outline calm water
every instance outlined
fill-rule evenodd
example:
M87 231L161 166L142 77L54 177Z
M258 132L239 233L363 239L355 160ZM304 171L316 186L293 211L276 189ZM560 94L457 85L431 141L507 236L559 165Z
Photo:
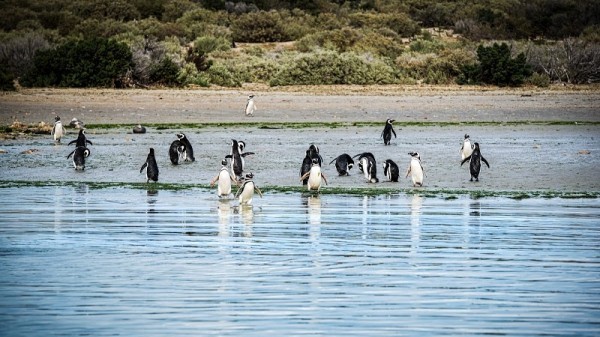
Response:
M330 195L315 196L268 193L251 208L239 208L236 201L220 202L211 192L200 190L150 192L123 188L91 189L83 184L77 187L0 188L0 336L90 335L107 336L243 335L247 336L284 335L429 336L452 335L513 335L600 336L600 205L597 199L529 199L520 201L502 198L471 199L467 196L452 200L402 195L369 197Z

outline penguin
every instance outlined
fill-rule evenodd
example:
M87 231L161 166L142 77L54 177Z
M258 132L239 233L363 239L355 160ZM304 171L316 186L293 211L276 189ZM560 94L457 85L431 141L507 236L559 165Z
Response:
M473 150L473 146L470 141L470 137L467 133L466 135L465 133L463 143L460 150L461 158L461 160L463 160L467 157L470 156Z
M52 129L51 134L53 136L54 140L57 144L61 142L61 138L66 134L66 131L63 125L59 116L56 116L55 119L54 125Z
M255 103L254 100L254 95L252 94L251 93L248 97L244 112L246 116L252 117L257 108Z
M393 132L394 138L398 138L397 137L392 124L395 120L387 118L385 126L384 129L381 134L381 137L383 137L384 143L384 145L390 145L390 141Z
M470 161L470 174L471 176L470 181L473 181L474 178L476 182L480 180L478 179L481 167L481 160L486 164L489 169L490 166L486 159L481 155L480 148L479 144L475 141L473 150L470 156L467 157L462 160L461 167L466 161Z
M313 159L317 159L318 165L321 166L322 164L322 157L320 156L318 147L313 144L311 144L306 152L306 154L303 160L300 173L300 177L303 177L306 173L310 171L313 164ZM308 181L308 177L302 180L303 185L307 185Z
M258 193L260 197L262 197L262 193L258 187L257 187L253 181L253 173L248 173L245 178L241 186L236 193L235 198L239 198L239 205L251 205L253 200L254 192Z
M312 158L312 164L311 169L303 175L300 179L301 181L307 180L307 187L309 191L319 191L321 187L322 182L328 183L325 176L321 171L321 167L317 158Z
M183 156L183 152L185 151L185 145L184 145L177 139L171 143L169 150L169 156L170 160L173 165L178 165L178 164L180 160Z
M147 157L146 162L141 166L140 173L146 168L146 171L147 183L149 183L151 179L152 181L156 182L158 181L159 171L157 163L155 157L154 148L150 148L149 153Z
M242 177L243 172L245 164L244 158L249 155L253 155L253 152L249 152L243 153L245 147L245 143L242 141L238 141L232 138L231 146L231 150L229 155L225 156L226 159L231 159L231 169L237 179L237 177Z
M176 135L178 138L180 142L184 147L183 156L184 161L194 162L195 160L193 149L191 144L185 134L181 133L180 133Z
M383 165L384 173L385 176L392 182L398 182L399 174L399 169L396 163L390 159L387 159Z
M227 165L228 164L226 158L221 161L222 167L219 173L211 180L210 184L211 188L217 181L218 183L217 194L220 198L229 196L231 193L231 182L236 182L236 180L229 172Z
M375 183L379 182L379 180L376 176L376 162L375 158L372 153L366 152L354 156L354 158L358 157L358 165L359 169L364 175L368 182Z
M353 168L354 162L354 160L346 153L340 155L333 160L329 163L331 165L335 160L335 166L339 176L349 176L349 170Z
M87 144L93 145L93 143L89 140L87 138L85 134L85 129L80 129L78 134L78 138L68 143L68 145L76 144L76 147L87 147Z
M133 129L133 133L136 134L145 134L146 132L146 128L140 124L137 124Z
M78 118L74 118L70 121L69 125L74 128L81 129L83 129L85 127L85 123L82 123L84 122L77 119Z
M73 164L75 168L75 170L79 171L83 171L85 168L85 158L87 158L90 154L91 153L89 149L83 146L77 146L67 157L67 159L73 156Z
M418 186L422 187L423 183L424 171L421 163L421 159L419 153L415 152L409 152L408 154L412 157L406 173L406 179L410 173L413 184L413 188Z

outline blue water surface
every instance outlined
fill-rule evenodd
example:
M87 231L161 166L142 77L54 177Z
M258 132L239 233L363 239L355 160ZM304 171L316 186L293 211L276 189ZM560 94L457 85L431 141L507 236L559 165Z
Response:
M408 195L357 196L268 193L262 198L255 198L253 207L239 207L236 200L219 201L213 192L199 189L176 191L152 191L124 188L91 188L84 183L78 186L0 187L0 336L282 336L317 335L375 336L462 336L497 335L600 336L600 204L597 199L544 199L472 198L464 195L454 199Z

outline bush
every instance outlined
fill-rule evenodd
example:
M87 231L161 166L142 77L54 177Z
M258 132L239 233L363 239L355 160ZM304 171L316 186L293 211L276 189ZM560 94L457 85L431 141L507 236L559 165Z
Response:
M209 68L206 74L209 79L209 83L212 84L227 87L240 87L241 83L224 65L220 64L215 64Z
M180 67L168 57L164 57L158 64L153 65L150 69L149 74L149 78L150 82L155 84L172 85L180 85L178 76L180 69Z
M538 87L548 87L550 84L550 78L548 75L535 72L527 79L527 83Z
M102 38L94 38L84 40L67 42L55 49L41 50L35 54L33 68L24 75L22 84L26 86L50 86L73 87L103 87L114 86L114 81L124 76L129 68L133 66L131 50L125 44Z
M0 91L12 91L16 90L13 81L15 77L7 68L7 67L4 63L0 62Z
M318 53L301 55L292 61L282 65L282 69L278 73L274 75L270 82L270 86L301 85L321 85L344 84L391 84L396 82L395 74L392 67L378 60L361 57L351 52L341 54L334 52L320 52Z
M282 20L279 12L273 11L266 12L264 11L260 11L240 15L233 23L232 28L234 40L241 42L252 42L256 43L289 41L291 37L286 30L286 23Z
M43 50L47 49L51 46L44 36L37 32L30 32L23 35L16 36L4 42L0 43L0 62L6 70L6 72L18 77L23 75L28 69L32 67L35 54L38 50Z
M520 53L514 58L511 57L511 52L509 46L505 43L499 44L495 42L492 46L488 47L481 45L477 48L477 53L478 63L474 65L467 65L463 66L462 76L458 80L458 84L481 83L491 84L501 86L518 86L524 83L525 79L532 74L530 67L526 62L525 53Z

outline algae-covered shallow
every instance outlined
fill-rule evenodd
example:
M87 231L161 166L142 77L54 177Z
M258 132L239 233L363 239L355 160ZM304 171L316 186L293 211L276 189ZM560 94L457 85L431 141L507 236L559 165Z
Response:
M600 252L599 205L596 199L532 198L518 200L502 197L474 198L461 194L446 198L400 193L373 195L320 194L269 191L251 207L240 207L235 200L219 200L212 191L202 187L145 189L140 186L63 182L44 186L2 184L0 210L0 330L8 336L85 335L102 336L181 336L216 335L220 336L311 335L387 336L496 335L598 336L600 323Z

